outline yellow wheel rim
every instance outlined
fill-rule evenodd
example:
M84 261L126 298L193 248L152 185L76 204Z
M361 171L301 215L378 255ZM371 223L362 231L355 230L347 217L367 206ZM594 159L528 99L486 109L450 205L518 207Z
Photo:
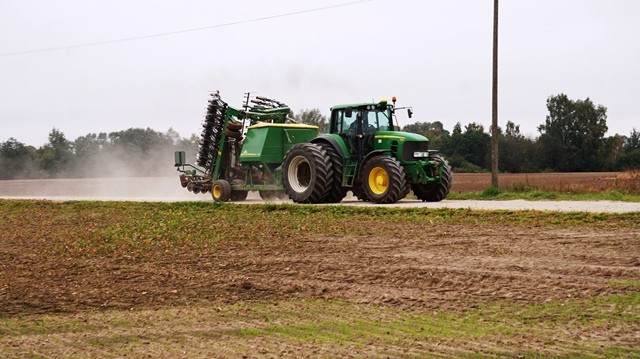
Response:
M219 185L214 185L212 193L214 198L217 199L221 197L222 191Z
M378 166L372 169L369 173L368 180L369 187L373 193L379 195L384 193L387 189L389 185L389 179L387 171L383 168Z

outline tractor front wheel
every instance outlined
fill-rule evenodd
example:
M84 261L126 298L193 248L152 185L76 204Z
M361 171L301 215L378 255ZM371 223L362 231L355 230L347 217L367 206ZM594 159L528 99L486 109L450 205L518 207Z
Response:
M333 169L327 152L319 145L311 143L302 143L291 147L284 157L283 166L283 180L285 189L288 196L296 203L321 203L331 188L331 182L333 178Z
M378 156L371 159L364 164L362 175L362 187L367 199L375 203L394 203L406 196L406 190L407 186L406 175L400 163L395 159L388 156Z
M231 186L229 182L223 179L219 179L214 182L211 189L212 196L214 201L219 202L227 202L231 198L232 192Z
M428 202L438 202L444 200L447 196L449 194L452 183L452 173L451 168L447 162L440 156L437 155L433 157L438 164L445 162L441 174L441 179L439 183L423 184L418 183L411 186L416 197L420 200Z

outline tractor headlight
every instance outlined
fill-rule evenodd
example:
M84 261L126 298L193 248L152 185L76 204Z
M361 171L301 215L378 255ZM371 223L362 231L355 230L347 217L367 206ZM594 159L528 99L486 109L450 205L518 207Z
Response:
M416 158L428 158L429 156L429 152L425 152L417 151L413 153L413 157Z

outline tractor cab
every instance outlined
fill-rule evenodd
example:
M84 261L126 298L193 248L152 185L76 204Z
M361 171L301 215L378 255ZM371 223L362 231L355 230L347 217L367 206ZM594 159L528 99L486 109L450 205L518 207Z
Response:
M361 159L363 154L373 151L374 145L374 134L380 131L392 131L394 127L393 122L393 106L387 104L386 100L383 100L378 103L356 104L341 105L333 107L331 111L330 128L330 133L339 135L343 140L347 147L350 154Z

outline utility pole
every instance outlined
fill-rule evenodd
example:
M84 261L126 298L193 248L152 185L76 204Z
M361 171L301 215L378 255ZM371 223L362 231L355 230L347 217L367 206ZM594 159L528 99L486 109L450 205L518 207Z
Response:
M493 36L493 64L492 95L492 116L491 139L491 182L493 187L498 187L498 6L499 0L494 0Z

